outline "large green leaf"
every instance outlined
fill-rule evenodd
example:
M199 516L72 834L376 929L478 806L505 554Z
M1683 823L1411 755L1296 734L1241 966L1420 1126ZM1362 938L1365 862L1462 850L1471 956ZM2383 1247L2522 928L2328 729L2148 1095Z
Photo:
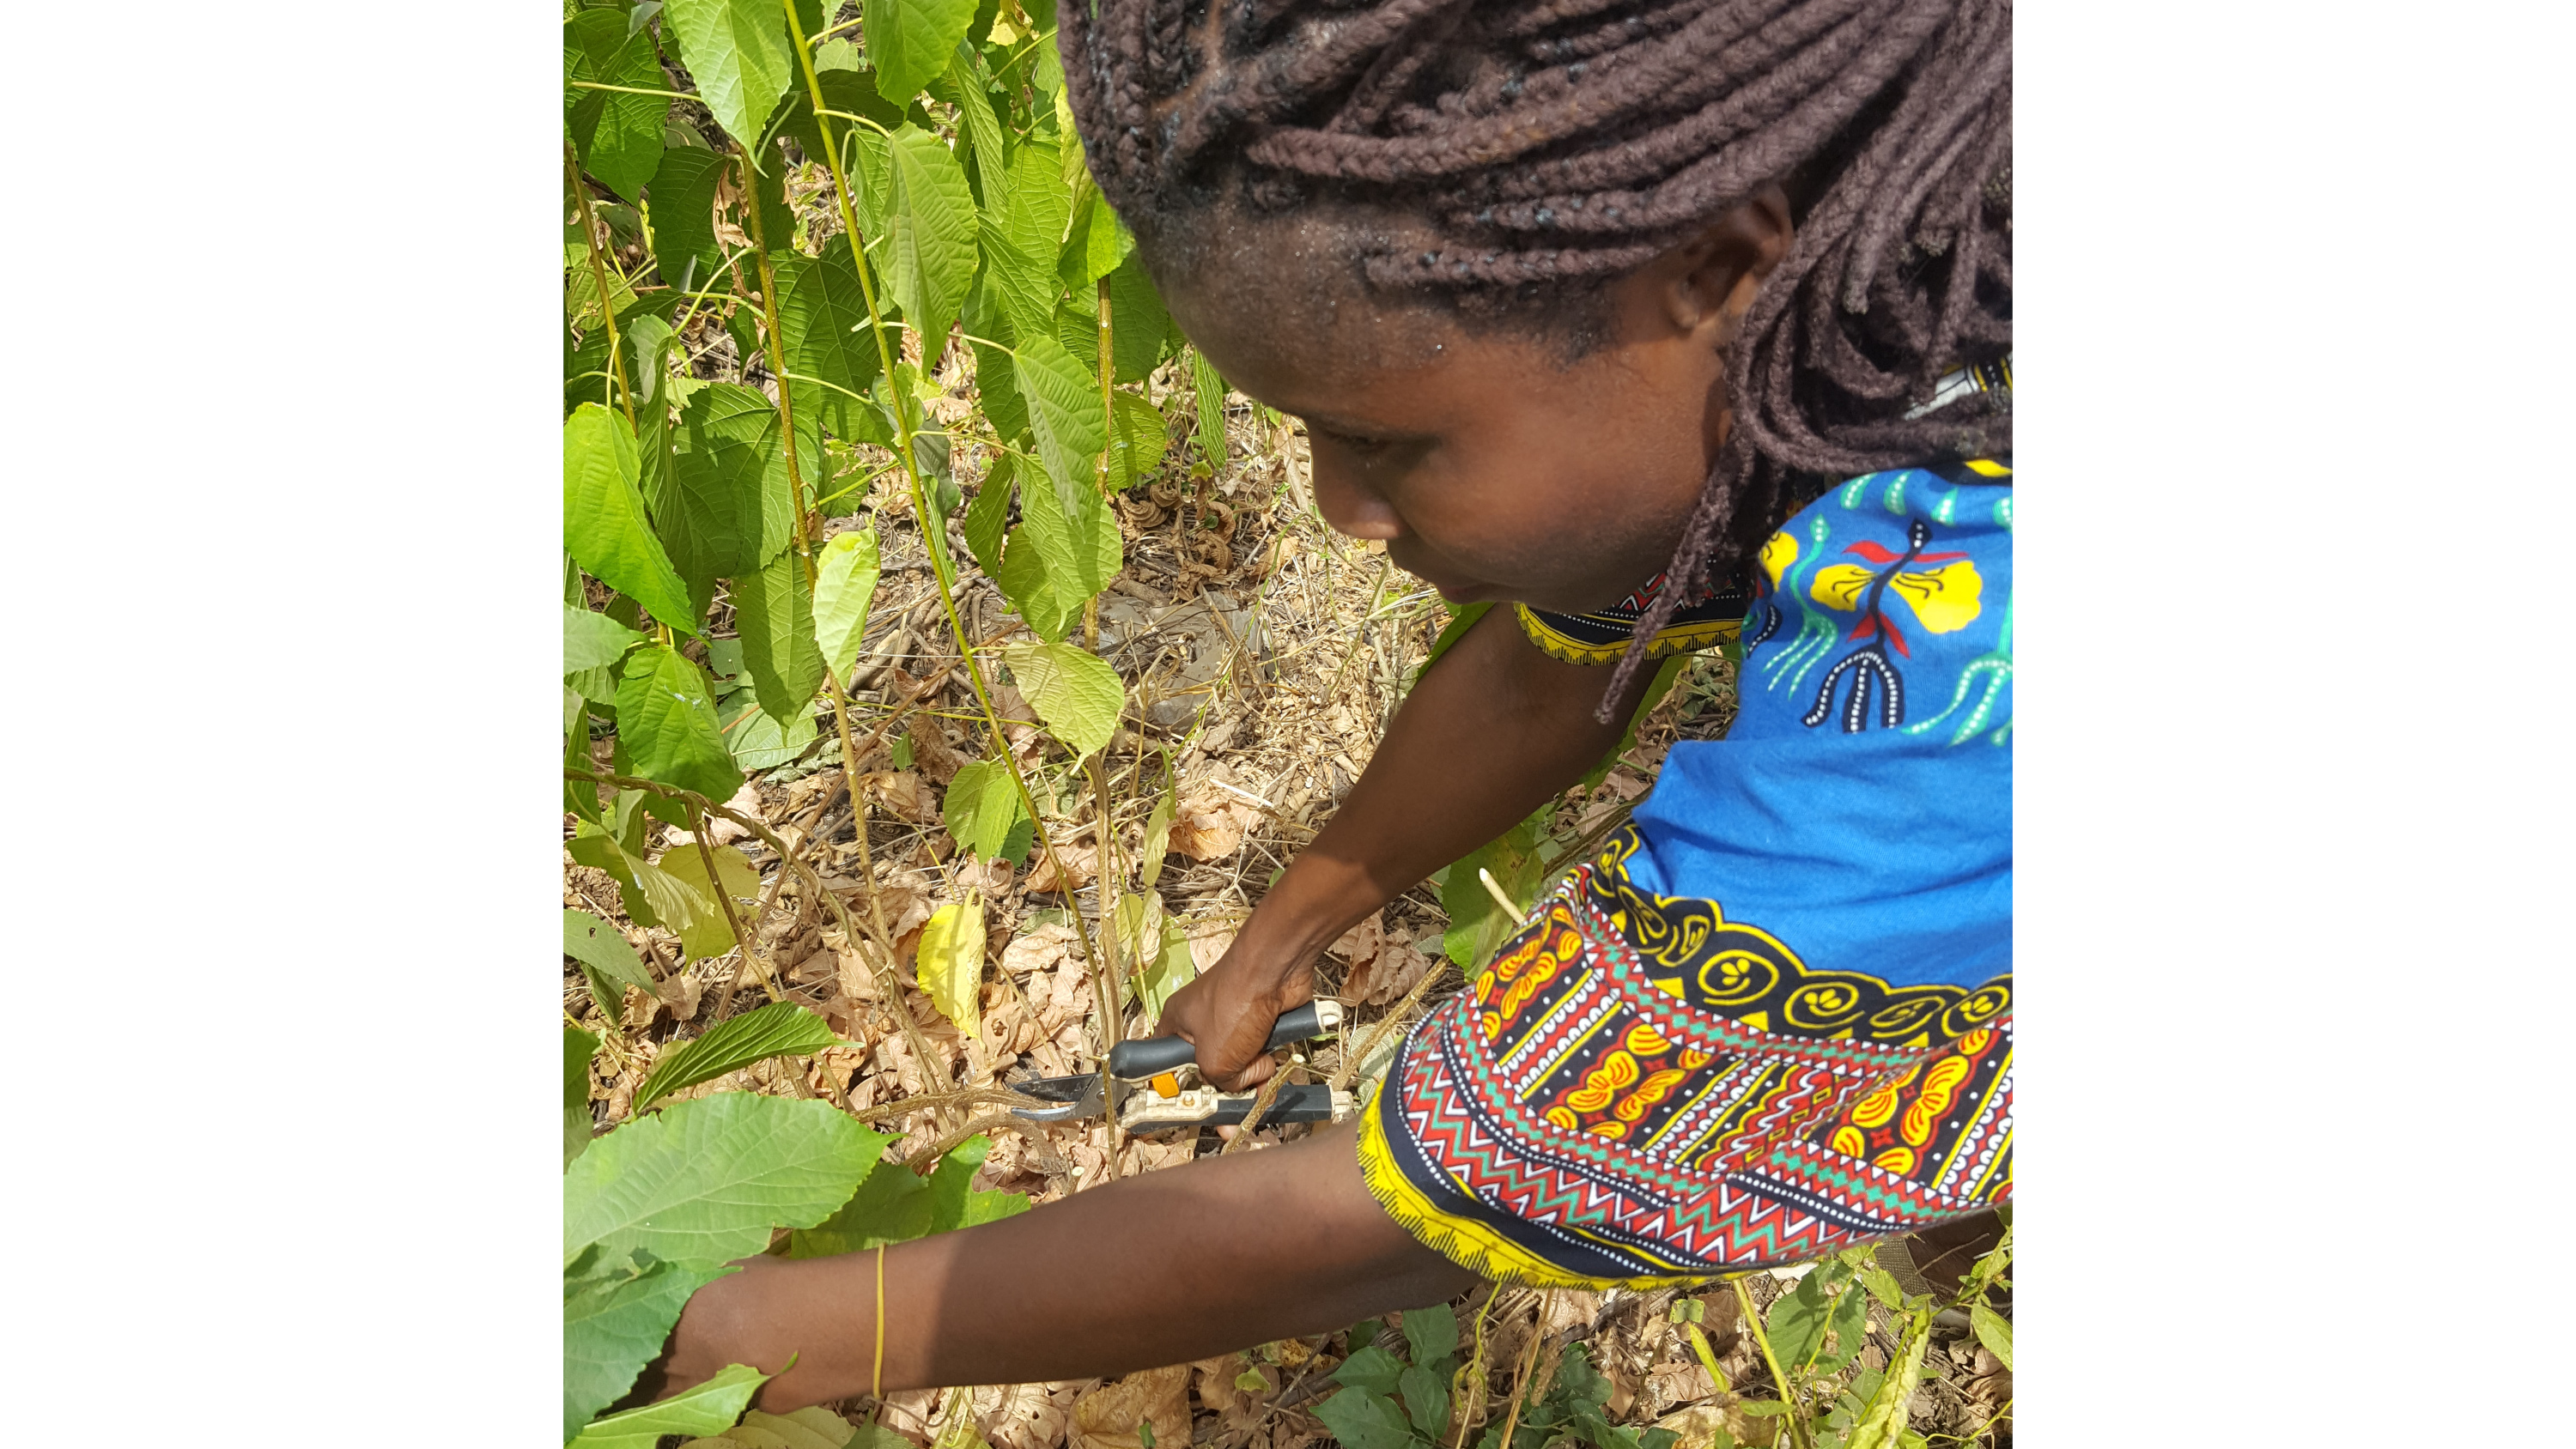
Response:
M929 81L947 68L953 52L965 37L976 10L976 0L863 0L862 23L866 52L876 67L878 91L887 101L906 106Z
M759 142L762 122L770 115L795 72L781 7L766 0L668 0L664 14L668 33L675 34L684 61L702 99L723 129L747 146Z
M1105 589L1123 564L1118 526L1105 500L1087 486L1077 494L1070 514L1048 506L1045 493L1038 494L1033 505L1027 490L1023 490L1023 525L1011 535L1033 545L1043 562L1048 584L1061 608L1078 613L1082 603Z
M634 1107L639 1112L659 1098L714 1079L764 1060L785 1055L809 1055L841 1043L821 1017L792 1002L778 1002L720 1023L686 1044L664 1054L635 1093Z
M1470 973L1485 964L1503 941L1519 928L1482 885L1479 870L1490 870L1502 888L1526 915L1533 893L1546 874L1538 856L1539 819L1529 819L1447 868L1441 891L1442 905L1451 918L1444 936L1444 948L1451 960Z
M817 554L813 602L814 632L826 666L836 678L848 674L862 646L870 607L880 575L880 545L874 523L833 536Z
M564 612L564 647L563 670L567 675L615 664L627 650L644 639L642 634L619 623L600 612L566 606Z
M742 778L722 738L712 703L712 688L700 667L668 646L653 644L638 650L628 661L618 692L618 733L636 773L660 783L691 790L714 800L726 800L739 788Z
M772 768L799 757L820 733L813 714L802 711L784 722L773 719L758 708L753 690L739 690L718 704L719 720L737 766L747 772Z
M908 123L890 138L892 188L889 197L887 271L892 292L921 339L925 366L945 348L948 331L972 283L977 263L975 209L965 175L946 142Z
M722 1263L676 1264L640 1251L611 1258L603 1254L588 1254L580 1272L567 1272L564 1282L564 1361L563 1394L564 1434L568 1438L632 1387L642 1368L659 1354L689 1297L706 1283L737 1270Z
M732 1363L702 1383L669 1398L592 1421L571 1444L568 1449L655 1449L663 1436L673 1434L702 1436L722 1433L740 1420L754 1393L771 1377L749 1366Z
M599 1037L579 1028L568 1026L565 1031L565 1099L563 1111L564 1161L567 1166L588 1146L593 1125L589 1107L589 1063L599 1044Z
M1346 1449L1410 1449L1415 1442L1403 1413L1389 1397L1356 1387L1344 1389L1316 1404L1312 1411Z
M867 397L880 371L881 358L869 318L862 282L850 263L846 237L834 237L820 260L787 254L773 257L783 352L789 373L829 384L800 383L790 399L801 415L810 408L821 425L843 440L864 435L875 427L872 419L852 416L859 409L875 410Z
M1086 757L1105 747L1114 735L1125 704L1124 687L1117 673L1107 662L1077 644L1070 642L1009 645L1001 652L1018 685L1056 738L1074 749L1078 757Z
M1009 167L1010 203L1006 222L1009 240L1019 255L1045 276L1042 313L1051 315L1058 284L1050 264L1063 246L1073 196L1063 172L1063 153L1056 143L1034 134L1016 152Z
M616 984L654 991L655 982L629 943L612 925L587 912L576 909L564 910L563 953L596 970ZM603 1010L611 1004L602 1002Z
M718 884L709 880L706 865L694 843L677 846L666 852L658 867L665 874L705 896L710 906L679 932L681 949L686 959L712 958L733 949L737 941L722 902L715 900ZM713 859L723 893L735 902L735 915L748 918L759 895L760 875L740 851L730 846L709 846L707 855Z
M1097 490L1095 462L1104 447L1106 425L1098 383L1052 335L1020 336L1014 356L1015 381L1026 402L1039 456L1052 482L1061 511L1074 513L1082 497Z
M633 1120L594 1142L565 1176L564 1259L569 1264L594 1242L610 1255L641 1247L668 1261L721 1263L763 1250L775 1227L810 1228L848 1201L890 1139L867 1130L825 1102L722 1092Z
M625 200L633 202L653 176L664 151L663 125L672 103L669 97L619 92L575 91L574 113L588 116L589 125L574 122L573 134L582 168ZM565 24L568 78L646 90L667 89L668 83L656 59L652 34L640 28L629 33L626 17L614 9L583 10Z
M565 547L586 571L642 605L656 620L688 634L698 634L698 619L685 586L651 529L638 483L639 459L635 439L624 418L597 404L583 404L566 420L564 433Z
M1190 354L1194 394L1199 424L1199 441L1203 456L1212 470L1222 472L1227 460L1225 395L1227 390L1222 378L1204 354L1192 347Z
M1144 396L1122 390L1113 395L1113 413L1116 424L1108 454L1107 485L1110 492L1122 492L1160 466L1167 449L1169 438L1167 420Z
M984 262L975 287L970 291L963 318L975 362L975 379L981 407L997 438L1007 445L1021 444L1030 437L1027 407L1018 390L1009 349L1020 330L1013 324L1000 291L1008 283L1000 272L1009 266L1007 243L999 241L993 228L986 224L978 230L984 244Z
M1020 1194L996 1190L971 1190L972 1179L991 1149L990 1139L978 1134L950 1151L926 1180L899 1162L881 1162L846 1204L817 1226L791 1234L787 1257L794 1259L834 1256L995 1221L1027 1210L1030 1201Z
M1057 269L1068 287L1078 291L1094 287L1099 279L1115 271L1135 249L1135 239L1086 174L1077 182L1065 244Z
M687 286L700 292L717 288L723 254L714 228L713 209L721 175L731 159L706 150L683 146L667 149L650 181L648 194L654 256L661 281L672 288Z
M1008 764L998 760L979 760L961 767L947 787L942 804L943 821L960 848L978 860L1004 856L1015 859L1027 848L1032 825L1022 805Z
M667 508L657 499L656 525L673 544L674 561L685 578L734 578L756 569L793 544L796 511L777 409L761 392L738 384L716 383L696 391L681 412L681 450L675 471L676 494ZM688 534L688 543L680 542L675 528ZM799 442L806 442L807 430L800 425Z
M1112 317L1112 354L1115 381L1136 383L1147 378L1159 363L1173 324L1144 266L1141 254L1132 254L1108 275ZM1096 292L1090 298L1092 309L1097 309Z
M737 628L744 643L744 662L763 712L775 719L791 719L809 711L823 680L824 661L816 640L814 605L802 561L792 549L783 551L753 573L734 578L730 596L735 608Z
M960 50L951 60L946 79L959 113L959 133L967 143L984 209L989 215L1006 216L1009 203L1008 171L1001 127L986 86L983 67L971 50Z

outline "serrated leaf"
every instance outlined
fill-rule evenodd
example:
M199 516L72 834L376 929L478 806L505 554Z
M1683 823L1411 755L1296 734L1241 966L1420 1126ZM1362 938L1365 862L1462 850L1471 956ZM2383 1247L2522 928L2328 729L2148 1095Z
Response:
M1073 194L1063 174L1064 154L1057 144L1034 134L1020 145L1009 166L1009 205L1003 223L1010 246L1032 271L1031 288L1041 293L1032 316L1051 317L1060 283L1049 263L1058 256L1064 242Z
M1158 365L1172 326L1167 310L1139 255L1133 252L1107 276L1111 301L1112 359L1115 381L1134 383L1145 380Z
M639 648L629 659L618 690L618 731L635 774L717 800L729 799L742 780L721 735L712 702L712 687L700 667L667 645L651 644Z
M978 760L961 767L949 783L942 804L943 821L962 852L979 861L1004 855L1010 837L1027 819L1008 765L998 760Z
M996 575L999 571L1015 460L1007 453L996 457L962 521L962 532L971 555L988 576Z
M1211 469L1221 472L1228 460L1225 427L1225 401L1226 387L1221 377L1202 352L1192 348L1190 354L1195 403L1199 421L1199 440L1202 452Z
M721 902L716 900L716 887L710 882L696 843L673 846L658 863L661 871L705 897L710 907L688 926L679 930L680 946L686 960L715 957L733 949L737 943ZM760 876L742 852L730 846L709 846L707 854L714 859L724 894L735 901L735 913L747 919L759 894Z
M814 630L826 667L836 678L847 675L862 648L869 610L880 575L880 542L874 523L833 536L817 554L813 604Z
M947 74L949 88L954 92L959 116L959 133L967 143L986 214L1005 216L1009 203L1008 173L1001 128L986 86L982 65L971 50L961 50L952 57Z
M589 111L589 125L574 125L573 134L582 169L631 203L653 176L664 151L663 126L673 101L668 97L619 92L575 91L575 109ZM625 17L611 8L581 11L565 24L567 61L567 77L646 90L668 89L649 32L629 31Z
M1079 509L1083 496L1096 493L1095 461L1103 449L1106 424L1097 383L1052 335L1021 336L1013 357L1013 376L1027 408L1040 459L1053 483L1059 510L1068 515Z
M943 140L908 123L890 137L891 181L887 218L889 286L920 338L925 364L945 348L949 329L973 281L977 264L975 207L964 172Z
M720 1263L763 1250L776 1227L809 1228L848 1200L890 1139L867 1130L825 1102L721 1092L635 1119L594 1142L565 1176L564 1247L567 1264L595 1242L609 1255L640 1247L673 1262Z
M627 940L610 924L583 910L565 909L563 953L596 970L618 985L633 986L652 992L655 982ZM604 1012L611 1006L609 1002L602 1002Z
M1979 1342L2009 1371L2013 1369L2013 1334L2011 1322L1981 1301L1970 1305L1969 1312L1972 1328Z
M816 1227L792 1234L787 1256L792 1259L834 1256L990 1222L1028 1210L1028 1198L1001 1190L972 1191L971 1181L991 1149L990 1140L979 1133L950 1151L926 1179L898 1161L881 1162L846 1203Z
M797 506L776 406L758 390L736 384L710 384L692 395L681 416L682 463L702 454L716 470L719 487L708 496L710 509L730 508L738 545L714 576L730 578L761 566L794 543ZM799 421L798 444L820 456L820 442L808 437L807 423Z
M1117 574L1123 561L1118 526L1104 499L1086 488L1071 518L1049 506L1046 490L1036 493L1036 507L1029 506L1030 493L1023 491L1023 524L1005 541L1005 576L997 578L1007 596L1030 603L1022 614L1034 630L1049 641L1061 641L1089 598L1099 593Z
M665 926L675 929L713 906L693 890L639 859L607 834L594 832L586 826L564 848L575 861L604 871L617 882L626 913L641 927Z
M1834 1303L1824 1289L1822 1272L1811 1272L1800 1279L1796 1289L1774 1303L1766 1316L1767 1337L1780 1364L1792 1373L1802 1371L1821 1347Z
M1115 733L1126 702L1123 684L1113 666L1078 645L1069 642L1010 645L1000 652L1022 691L1055 737L1075 750L1077 757L1087 757L1106 746Z
M846 440L862 436L878 427L877 420L857 414L876 411L868 396L881 370L881 357L870 321L861 280L852 265L846 237L834 237L818 260L787 253L773 256L783 354L789 373L820 382L795 384L791 402L801 415L809 411L835 436Z
M737 1270L725 1264L676 1264L640 1252L610 1260L599 1254L584 1273L567 1273L564 1283L563 1327L564 1343L563 1392L564 1431L567 1438L629 1390L645 1365L658 1355L689 1297L706 1283Z
M965 37L976 10L976 0L863 0L862 25L866 53L875 62L878 90L885 100L899 106L908 105L931 79L946 70L953 52Z
M1168 852L1169 840L1175 813L1175 797L1173 788L1167 786L1157 799L1146 826L1139 854L1139 880L1148 892L1156 887Z
M582 671L613 665L632 646L643 641L644 635L619 623L602 613L567 606L564 611L564 674L569 675Z
M1094 287L1100 278L1113 272L1132 253L1136 241L1087 174L1076 181L1065 244L1057 269L1068 287L1077 291Z
M784 550L753 573L734 577L730 597L736 611L736 625L744 645L744 663L762 711L773 719L788 720L809 712L823 679L824 661L817 642L813 605L803 562L793 550Z
M686 66L701 99L727 133L747 146L760 141L762 126L793 77L794 67L780 6L759 0L667 0L664 16L668 33L675 34Z
M1105 486L1113 493L1124 491L1161 464L1168 444L1168 426L1162 414L1145 398L1135 393L1122 391L1113 395L1113 414L1116 425L1111 438Z
M599 1037L587 1031L569 1026L565 1029L564 1161L567 1166L589 1145L592 1124L589 1108L589 1064L599 1045Z
M758 708L753 691L740 690L718 705L719 721L737 767L747 772L772 768L799 757L818 736L819 730L811 711L801 711L786 722L776 721Z
M1409 1449L1413 1436L1402 1411L1385 1394L1349 1387L1317 1403L1312 1411L1347 1449Z
M722 1022L696 1038L663 1054L634 1095L634 1109L639 1112L660 1098L780 1055L810 1055L841 1043L826 1023L812 1012L792 1002L778 1002Z
M665 150L648 185L653 251L660 279L666 286L704 291L717 288L724 255L714 228L713 208L720 177L731 158L693 147L681 146Z
M968 1037L978 1037L981 1028L979 993L986 935L980 900L942 904L923 926L917 953L917 977L937 1009Z
M564 431L565 546L583 569L643 606L658 621L691 635L698 634L697 616L684 584L649 526L638 482L640 464L635 439L624 418L597 404L584 403L567 418Z
M702 1383L670 1398L591 1421L567 1449L654 1449L665 1434L713 1435L731 1427L741 1416L754 1393L770 1377L751 1367L733 1363Z

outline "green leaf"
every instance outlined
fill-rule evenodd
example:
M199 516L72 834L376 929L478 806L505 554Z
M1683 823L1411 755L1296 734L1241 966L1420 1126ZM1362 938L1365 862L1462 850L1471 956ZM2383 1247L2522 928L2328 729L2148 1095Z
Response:
M925 366L945 348L949 329L973 281L977 263L975 207L963 170L944 141L908 123L891 136L892 185L888 209L889 283L906 317L920 335Z
M999 760L979 760L961 767L948 785L942 804L943 821L962 851L979 861L1004 856L1009 838L1027 821L1009 765Z
M1425 1365L1454 1356L1458 1345L1458 1333L1453 1311L1447 1305L1437 1305L1427 1308L1402 1311L1400 1322L1414 1362Z
M683 443L688 450L722 456L741 545L731 568L719 572L718 577L731 577L761 566L794 543L797 506L786 458L778 409L763 393L737 384L712 384L694 393L682 413ZM799 421L798 445L820 459L820 442L807 436L808 422Z
M1796 1289L1773 1304L1765 1321L1772 1350L1782 1366L1793 1373L1804 1369L1821 1345L1830 1320L1832 1302L1824 1287L1822 1271L1812 1271L1801 1278Z
M1068 287L1078 291L1094 287L1099 279L1114 271L1134 249L1135 240L1086 173L1076 184L1065 246L1057 269Z
M937 909L923 926L917 950L917 973L920 984L938 1010L970 1038L980 1035L979 987L984 960L985 930L981 903L971 899L965 902L948 902Z
M651 993L656 983L631 946L613 926L583 910L565 909L563 953L596 970L618 985L637 987ZM601 1002L602 1008L614 1018L613 1002Z
M773 719L758 708L752 691L740 690L718 705L719 721L737 767L747 772L772 768L798 758L820 734L813 714L801 711L784 723Z
M1063 175L1063 154L1057 144L1034 135L1020 146L1009 166L1009 204L1003 224L1009 246L1028 270L1030 319L1023 331L1045 330L1039 319L1052 317L1061 283L1049 263L1058 256L1064 241L1073 197Z
M643 1367L659 1354L689 1297L708 1282L737 1270L725 1264L676 1264L640 1251L611 1259L599 1254L585 1254L584 1272L567 1272L564 1282L563 1324L564 1344L563 1391L564 1434L568 1438L631 1388Z
M1010 454L998 454L963 519L962 532L971 555L988 576L998 576L1015 461Z
M981 63L970 50L957 53L951 60L947 74L948 88L954 92L959 118L959 134L967 143L985 213L995 216L1006 216L1009 200L1007 163L1000 124L985 84Z
M672 1262L721 1263L765 1249L775 1227L809 1228L847 1201L890 1140L867 1130L825 1102L721 1092L630 1121L598 1140L574 1163L565 1180L564 1249L567 1264L595 1242L609 1255L640 1247Z
M1856 1355L1865 1343L1869 1295L1863 1289L1847 1288L1836 1296L1827 1322L1833 1336L1830 1346L1819 1352L1815 1360L1815 1372L1822 1374L1838 1371Z
M568 1026L565 1031L564 1161L567 1166L588 1146L593 1125L589 1108L589 1063L599 1044L599 1037L579 1028Z
M744 662L763 712L774 719L787 720L808 713L823 680L824 660L817 643L813 604L803 562L793 550L783 550L755 572L734 578L730 596L736 611L736 623L745 647Z
M927 1180L899 1162L881 1162L847 1203L817 1227L792 1234L787 1255L790 1259L836 1256L993 1221L1028 1210L1028 1198L1001 1190L971 1191L971 1181L990 1150L990 1139L978 1134L948 1152Z
M681 948L686 959L710 958L732 950L736 944L733 931L695 843L673 846L659 862L659 870L705 896L710 907L679 932ZM724 894L736 901L735 912L748 917L759 894L760 879L757 871L740 851L730 846L709 846L708 855L714 859Z
M858 414L876 410L867 397L880 373L881 357L870 321L861 280L852 265L846 237L834 237L819 260L787 253L773 255L783 355L790 373L822 383L796 383L790 400L801 416L810 411L836 438L862 438L878 426L878 420Z
M1449 1384L1445 1376L1417 1363L1405 1369L1400 1378L1401 1397L1413 1427L1436 1443L1446 1434L1451 1408Z
M648 186L653 251L660 280L668 286L712 290L718 286L723 254L714 228L713 209L721 173L731 158L691 147L674 147L664 152Z
M602 613L567 606L564 611L564 671L566 675L612 665L620 659L628 648L643 641L644 635L619 623Z
M733 1363L702 1383L669 1398L592 1421L568 1449L654 1449L664 1434L703 1435L720 1434L738 1422L756 1390L770 1377L751 1367Z
M1023 525L1012 537L1025 537L1042 560L1048 586L1060 608L1069 614L1078 613L1084 601L1103 591L1117 575L1123 563L1120 533L1106 501L1086 483L1081 487L1070 512L1051 507L1043 490L1034 495L1023 489Z
M645 506L637 485L639 462L634 436L622 417L597 404L583 404L566 420L564 434L565 544L583 569L639 603L659 621L692 636L698 633L697 616L683 583L647 523Z
M608 835L594 832L586 825L565 848L575 861L602 870L618 882L625 911L641 927L665 926L677 930L715 907L697 891L649 865Z
M866 54L875 62L878 90L886 100L899 106L908 104L932 78L947 69L952 54L965 37L975 11L975 0L863 0L862 25Z
M1131 253L1108 277L1112 319L1112 358L1115 381L1142 382L1155 370L1173 328L1168 312L1138 253Z
M1111 493L1124 491L1160 465L1168 446L1168 426L1161 412L1145 398L1132 392L1115 392L1112 404L1116 426L1110 444L1106 484Z
M1969 1314L1973 1331L1979 1342L2009 1371L2013 1368L2013 1332L2011 1322L1982 1302L1970 1304Z
M1154 890L1168 853L1169 838L1175 815L1175 790L1168 784L1158 798L1146 825L1139 856L1139 881L1146 890Z
M1333 1373L1334 1381L1376 1394L1389 1395L1396 1393L1404 1362L1386 1349L1372 1344L1354 1350L1344 1364Z
M1344 1390L1316 1404L1312 1411L1347 1449L1409 1449L1413 1436L1402 1411L1382 1393L1353 1388Z
M1909 1322L1897 1360L1882 1377L1856 1419L1845 1449L1887 1449L1914 1438L1908 1432L1908 1404L1923 1375L1922 1367L1931 1336L1928 1309Z
M1077 757L1087 757L1106 746L1114 735L1125 704L1124 686L1113 666L1076 644L1069 642L1010 645L1000 652L1018 684L1054 737L1074 749Z
M621 92L575 91L575 110L590 112L590 125L573 127L581 167L627 201L635 201L653 176L664 151L663 126L672 104L670 98ZM656 59L652 34L640 30L629 33L625 17L612 9L582 10L565 24L568 78L643 89L667 89L669 84Z
M1079 508L1082 497L1096 492L1094 461L1104 446L1105 421L1097 383L1052 335L1021 336L1012 362L1019 393L1028 404L1030 424L1037 440L1037 452L1053 484L1061 512L1070 515Z
M651 644L638 649L630 659L619 686L617 711L619 735L636 773L660 783L692 791L713 800L728 800L743 780L721 735L711 700L712 689L702 669L667 645Z
M668 0L664 13L667 33L674 34L701 99L728 134L748 146L760 142L762 126L793 77L794 67L780 6L760 0Z
M719 1023L700 1036L663 1054L634 1096L634 1110L639 1112L659 1098L718 1078L772 1057L813 1054L841 1043L826 1023L811 1011L792 1002L778 1002Z
M880 575L880 542L874 523L833 536L817 554L813 605L814 629L826 668L837 678L847 675L862 648L869 610Z
M1485 889L1477 872L1489 869L1500 886L1527 912L1531 895L1545 874L1537 852L1540 822L1547 806L1540 813L1446 869L1440 899L1451 918L1444 935L1444 947L1451 960L1470 972L1486 963L1504 940L1520 929Z
M1225 383L1204 354L1193 348L1190 354L1195 402L1198 414L1200 446L1210 468L1221 473L1228 460L1225 427Z

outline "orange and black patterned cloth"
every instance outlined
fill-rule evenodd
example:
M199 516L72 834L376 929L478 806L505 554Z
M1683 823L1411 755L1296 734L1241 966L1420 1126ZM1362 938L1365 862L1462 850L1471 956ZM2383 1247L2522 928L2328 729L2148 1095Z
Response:
M2011 769L2011 472L2006 460L1892 471L1851 479L1794 516L1762 551L1733 620L1698 622L1714 638L1741 629L1737 720L1725 741L1677 744L1628 826L1533 909L1530 923L1413 1032L1364 1113L1360 1157L1371 1192L1415 1237L1488 1278L1553 1286L1650 1285L1811 1259L1870 1239L1915 1231L2010 1200L2012 1179ZM1543 648L1573 636L1550 615L1522 625Z

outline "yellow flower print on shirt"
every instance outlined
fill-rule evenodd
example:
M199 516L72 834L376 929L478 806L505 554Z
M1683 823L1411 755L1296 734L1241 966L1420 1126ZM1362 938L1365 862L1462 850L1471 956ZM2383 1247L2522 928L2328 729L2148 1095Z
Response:
M1933 633L1949 633L1965 627L1980 615L1983 580L1972 561L1962 558L1935 569L1897 571L1889 581L1893 591L1905 599L1926 629ZM1859 606L1860 596L1883 570L1848 564L1835 564L1819 569L1809 591L1815 601L1839 612L1851 612Z
M1760 565L1765 571L1774 590L1778 589L1784 576L1797 560L1800 550L1797 540L1786 531L1776 532L1763 546L1758 555Z

